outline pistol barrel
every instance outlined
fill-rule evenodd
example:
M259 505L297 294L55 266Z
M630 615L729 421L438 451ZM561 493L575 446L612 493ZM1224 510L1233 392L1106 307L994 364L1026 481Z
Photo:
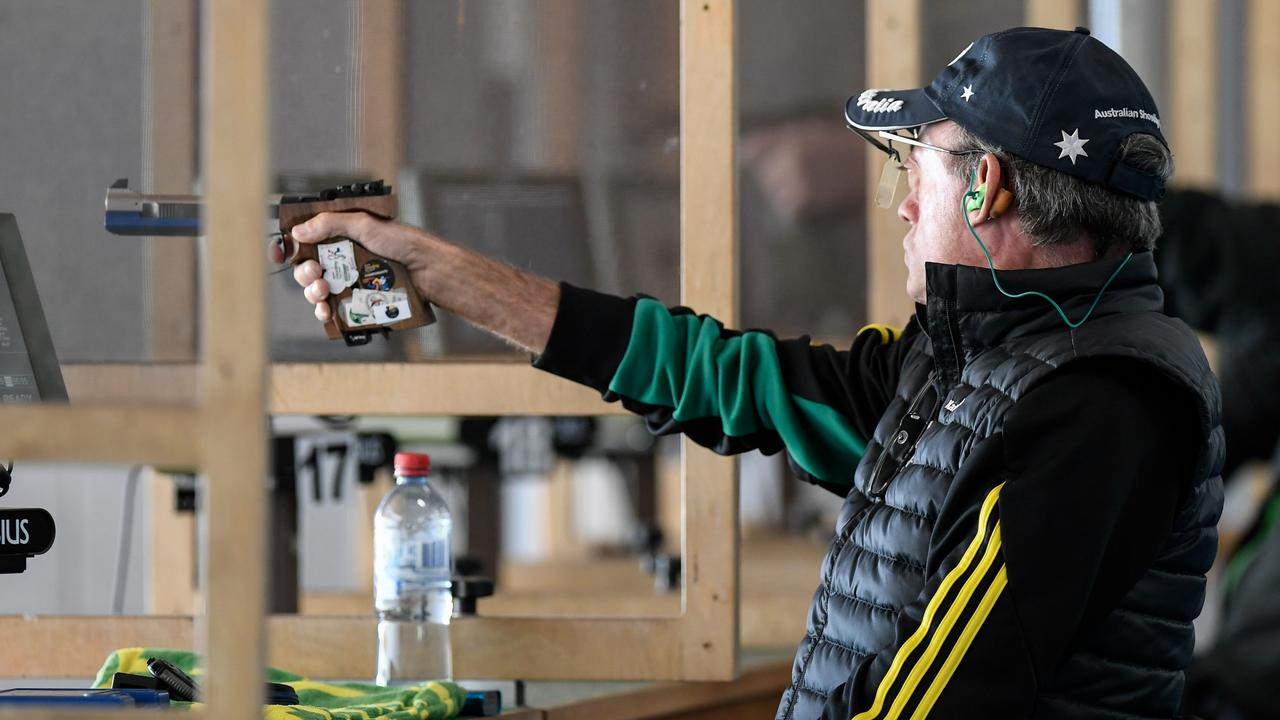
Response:
M110 185L105 198L105 229L112 234L127 236L167 236L194 237L202 234L201 219L203 200L197 195L145 194L129 189L127 179L121 179ZM278 218L280 195L269 197L268 218Z

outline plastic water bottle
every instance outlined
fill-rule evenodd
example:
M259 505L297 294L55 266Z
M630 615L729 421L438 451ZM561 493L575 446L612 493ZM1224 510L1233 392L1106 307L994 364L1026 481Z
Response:
M448 506L429 484L430 456L417 453L396 453L395 460L396 487L379 503L374 522L375 610L378 620L377 684L382 685L405 684L451 677L451 657L448 628L452 613L450 541L452 522Z

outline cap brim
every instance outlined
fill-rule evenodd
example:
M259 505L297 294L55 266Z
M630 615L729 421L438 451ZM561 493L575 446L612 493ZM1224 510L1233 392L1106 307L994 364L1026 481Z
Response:
M919 127L946 119L945 115L926 95L923 88L900 90L869 90L849 98L846 104L846 120L851 127L866 131L893 130Z

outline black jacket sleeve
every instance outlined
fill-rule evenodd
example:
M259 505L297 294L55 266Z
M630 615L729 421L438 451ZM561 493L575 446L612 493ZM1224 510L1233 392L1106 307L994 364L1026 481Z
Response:
M786 448L795 462L817 483L848 487L871 432L896 388L903 349L919 331L913 329L902 339L896 331L876 325L862 330L846 352L811 343L807 337L781 341L767 331L728 331L717 321L682 308L667 308L649 298L625 299L561 284L561 302L546 349L533 363L536 367L597 389L607 401L621 400L626 408L645 417L650 429L657 434L681 433L723 455L757 448L769 454Z
M930 575L924 593L900 614L895 643L860 662L847 682L832 695L822 717L861 720L891 707L924 709L934 717L1023 717L1029 714L1041 686L1049 685L1080 631L1111 612L1153 560L1168 535L1181 493L1189 486L1198 436L1193 402L1134 362L1089 360L1066 366L1025 395L1006 420L1004 432L979 445L962 466L940 517L927 568Z

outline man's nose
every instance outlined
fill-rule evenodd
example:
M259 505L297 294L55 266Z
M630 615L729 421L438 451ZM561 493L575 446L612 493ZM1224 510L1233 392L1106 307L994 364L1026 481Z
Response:
M904 222L910 225L914 225L914 221L918 215L918 205L914 189L903 198L902 202L898 205L897 212L898 217Z

